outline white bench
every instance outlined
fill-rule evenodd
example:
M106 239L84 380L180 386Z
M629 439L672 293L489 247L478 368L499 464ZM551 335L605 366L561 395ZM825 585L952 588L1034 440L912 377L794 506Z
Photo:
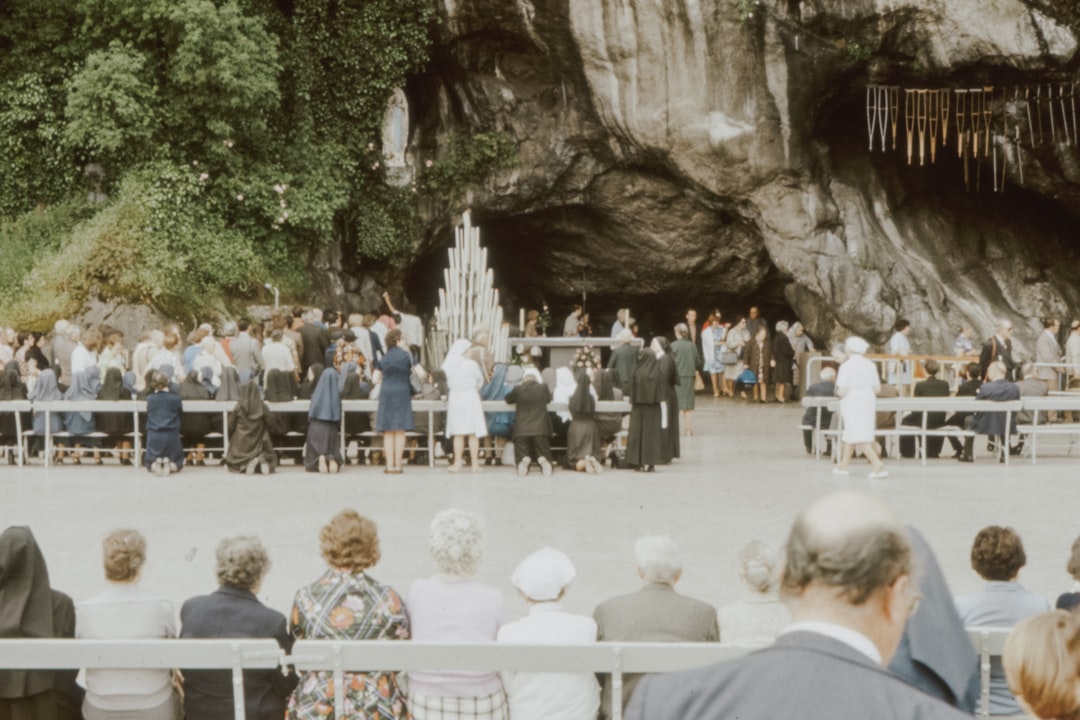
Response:
M1022 398L1023 408L1032 412L1032 423L1019 424L1016 429L1020 435L1029 439L1026 444L1032 463L1036 463L1039 437L1056 436L1068 438L1067 455L1071 456L1072 449L1080 437L1080 423L1047 423L1040 416L1044 413L1053 411L1058 412L1074 411L1080 414L1080 393L1069 394L1065 393L1042 397L1031 396Z

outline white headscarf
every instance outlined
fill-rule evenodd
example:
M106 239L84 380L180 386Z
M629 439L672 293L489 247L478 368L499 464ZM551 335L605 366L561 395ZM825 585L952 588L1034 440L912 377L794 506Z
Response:
M575 568L569 558L559 550L549 547L545 547L526 557L517 567L511 577L512 583L528 598L535 601L552 601L557 599L562 591L574 578L576 574Z
M649 347L658 359L662 357L665 353L662 345L658 337L654 337Z
M543 379L539 371L534 367L529 367L524 370L523 375L523 379L531 377L538 383L542 383Z
M869 348L869 343L860 337L856 336L851 336L845 342L844 347L845 351L849 354L865 355Z
M556 371L556 387L553 393L553 402L558 403L568 403L576 388L576 383L572 371L567 367L559 367ZM571 415L569 410L563 410L556 413L564 422L571 422Z
M445 358L441 368L448 376L458 368L463 360L463 356L466 350L471 346L471 342L466 339L458 339L452 345Z

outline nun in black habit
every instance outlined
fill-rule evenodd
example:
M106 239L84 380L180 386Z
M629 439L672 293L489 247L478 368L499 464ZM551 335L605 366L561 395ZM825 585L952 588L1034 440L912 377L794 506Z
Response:
M290 432L306 433L306 413L286 412L275 407L275 403L291 402L294 398L295 384L291 374L275 368L267 372L265 382L264 399L272 411L269 420L269 427L274 446L290 457L298 464L301 458L303 439L297 436L289 436Z
M663 418L666 411L657 354L651 347L639 353L628 394L632 405L629 424L626 463L640 471L653 472L655 465L664 463L662 452Z
M25 389L20 380L17 361L11 360L0 374L0 401L9 401L24 400L26 396ZM16 420L15 413L3 412L0 416L0 446L13 447L18 443ZM14 451L7 451L8 464L16 464L16 455ZM23 428L29 429L28 415L21 418L23 422Z
M339 376L337 370L331 367L323 371L311 398L308 416L308 425L304 453L304 463L306 472L337 473L343 463L340 434L341 418L341 394L339 390Z
M205 465L204 453L206 446L206 436L215 431L215 418L221 417L216 413L199 413L185 412L181 418L181 436L185 446L195 448L190 458L196 465ZM182 401L207 401L212 399L210 392L202 382L199 371L191 370L181 384L179 395Z
M660 464L669 464L673 459L680 457L680 441L678 396L676 388L680 382L676 365L670 350L670 344L666 338L658 337L653 340L651 347L657 355L661 388L661 395L666 405L666 410L662 425L662 437L661 452L663 459Z
M75 610L72 598L51 588L45 559L29 527L9 527L0 533L0 637L11 639L73 638L75 629ZM0 671L0 718L7 720L67 720L81 717L80 709L82 692L75 681L78 670L63 671L11 669Z
M230 431L229 446L225 462L231 472L251 474L270 474L276 469L277 460L270 434L268 424L270 413L262 398L259 387L255 381L249 381L241 386L238 404L230 420Z
M130 449L132 444L130 436L134 429L134 417L132 412L109 412L97 414L97 430L106 434L109 446L120 450L120 464L131 465ZM108 368L97 396L99 400L110 401L132 400L133 394L124 384L122 371L116 366Z
M569 468L590 473L597 473L601 471L601 466L598 460L600 453L600 440L597 428L595 411L596 395L587 372L581 369L577 374L575 390L567 403L571 418L567 434L567 464Z

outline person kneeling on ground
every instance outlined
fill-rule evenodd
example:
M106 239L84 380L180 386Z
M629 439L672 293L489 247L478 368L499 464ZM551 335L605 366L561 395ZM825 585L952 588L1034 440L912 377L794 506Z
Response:
M153 371L150 378L151 394L146 397L147 415L147 445L143 458L144 466L150 471L163 477L180 470L184 463L184 455L180 435L182 402L179 396L171 392L169 378L161 371Z
M525 370L522 382L510 390L504 399L507 403L516 405L516 410L512 435L518 475L525 476L534 460L539 464L544 475L551 476L553 463L550 440L552 433L551 419L546 407L552 400L551 391L543 381L538 370L531 367Z

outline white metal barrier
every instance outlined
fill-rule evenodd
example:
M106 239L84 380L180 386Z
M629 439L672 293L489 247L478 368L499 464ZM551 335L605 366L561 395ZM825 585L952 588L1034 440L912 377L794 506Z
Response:
M361 669L447 671L506 671L608 673L612 675L612 719L622 720L622 674L669 672L692 669L744 656L758 648L718 643L599 643L583 645L539 645L427 643L392 641L356 641L298 640L287 657L274 640L222 639L217 640L0 640L0 669L134 669L157 668L220 669L232 671L235 719L244 720L243 669L295 668L301 671L330 671L334 673L335 707L343 707L344 673ZM979 657L980 685L980 717L989 716L990 658L1001 655L1009 628L968 628L968 634Z
M0 413L14 413L19 432L16 451L19 464L25 462L24 430L21 425L20 414L32 411L44 414L46 418L44 440L46 447L44 465L49 467L53 439L49 419L52 413L73 412L112 413L132 413L135 431L134 436L134 467L138 469L141 438L139 431L139 416L146 413L146 402L135 400L113 401L98 400L76 401L59 400L33 403L26 401L0 401ZM223 421L224 453L228 452L228 416L236 407L236 401L186 400L182 406L184 413L221 413ZM434 414L447 412L447 400L414 400L411 405L413 412L426 412L428 416L427 450L429 466L434 466ZM378 400L342 400L341 439L343 456L345 449L345 422L347 413L369 413L378 411ZM294 400L280 403L266 403L272 412L289 413L294 412L307 413L311 404L309 400ZM627 401L596 401L596 413L629 413L632 405ZM482 401L484 412L503 412L514 413L516 406L501 400ZM552 412L568 410L568 404L551 402L546 408Z

